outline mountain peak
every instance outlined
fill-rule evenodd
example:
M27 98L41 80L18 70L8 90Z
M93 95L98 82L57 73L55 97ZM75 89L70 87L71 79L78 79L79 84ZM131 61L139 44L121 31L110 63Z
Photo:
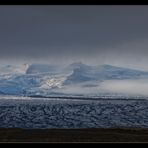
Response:
M86 65L84 64L80 61L81 62L75 62L69 65L72 66L77 66Z
M114 67L114 66L107 64L102 64L104 65L100 65L107 68L110 67Z
M72 70L77 69L91 67L87 65L82 63L83 62L75 62L71 64L67 67L68 70Z

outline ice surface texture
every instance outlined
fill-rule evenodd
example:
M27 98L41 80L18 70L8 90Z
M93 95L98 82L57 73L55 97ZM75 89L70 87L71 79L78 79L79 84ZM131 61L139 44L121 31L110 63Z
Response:
M98 128L121 127L148 127L148 101L121 101L114 101L110 102L104 101L101 102L97 101L63 101L57 101L49 100L45 101L41 100L29 101L18 100L20 101L14 100L1 100L0 111L0 127L11 128L19 127L20 128Z

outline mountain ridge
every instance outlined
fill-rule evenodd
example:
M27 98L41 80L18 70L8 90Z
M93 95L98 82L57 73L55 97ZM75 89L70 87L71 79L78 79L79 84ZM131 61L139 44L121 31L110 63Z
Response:
M0 77L0 93L4 94L23 95L31 94L33 95L38 94L42 94L44 95L52 93L60 93L57 91L61 91L68 94L67 89L69 90L70 89L74 87L72 86L79 87L75 90L80 90L86 88L86 90L91 89L97 89L98 91L99 85L100 83L105 81L108 80L132 80L143 79L148 79L148 72L146 71L137 70L133 69L114 66L106 64L97 66L91 66L84 64L81 62L76 62L78 63L73 63L69 65L68 65L66 70L55 66L46 64L40 64L26 65L24 66L28 72L23 71L23 73L21 73L17 68L17 70L13 69L14 67L10 65L5 68L6 72L10 72L5 74L3 71L3 73ZM0 69L0 75L2 70L4 69ZM68 73L67 72L67 71L72 71ZM12 74L11 72L12 69Z

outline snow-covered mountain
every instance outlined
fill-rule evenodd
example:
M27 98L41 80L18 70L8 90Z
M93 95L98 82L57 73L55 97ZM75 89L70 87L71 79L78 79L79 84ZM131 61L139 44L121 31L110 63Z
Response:
M33 91L33 92L38 93L38 91L51 91L49 90L59 88L61 87L63 82L66 79L63 77L51 76L47 74L43 74L33 75L23 74L25 75L16 75L12 76L6 80L7 79L0 79L0 92L5 93L3 94L23 95L27 95L29 91L30 92Z
M148 72L138 70L134 70L132 69L119 67L108 65L94 66L90 66L80 63L76 63L70 66L74 67L73 69L73 73L69 76L68 77L65 83L69 84L70 83L76 83L93 80L101 80L99 81L106 80L116 80L131 79L148 78Z
M25 74L27 69L28 69L29 65L30 64L25 64L21 65L10 65L4 66L0 68L0 75L6 75L19 74Z
M82 94L87 91L90 90L93 92L99 92L100 88L99 86L101 82L103 82L107 80L127 80L148 79L148 72L126 68L107 65L91 66L78 62L80 63L73 63L66 67L63 67L45 64L32 64L30 65L26 64L18 66L13 66L9 65L1 68L0 71L0 94L19 95L30 95L30 94L34 95L38 94L43 95L58 94L62 93L67 94L74 94L79 91L79 93L81 92Z
M61 68L55 65L41 64L33 64L29 65L29 66L26 71L26 74L35 74L44 73L55 74L59 72L60 72Z

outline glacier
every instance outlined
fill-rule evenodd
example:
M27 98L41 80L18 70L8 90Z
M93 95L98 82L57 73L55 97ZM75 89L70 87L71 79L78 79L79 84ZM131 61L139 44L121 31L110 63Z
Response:
M108 91L104 91L101 87L104 82L108 82L110 80L142 80L140 79L148 80L148 72L144 71L126 68L108 65L106 63L105 65L91 66L84 64L80 62L76 62L64 67L55 65L47 64L25 64L17 66L15 65L10 65L4 66L0 68L0 94L11 95L26 96L35 95L50 96L51 94L58 95L64 94L67 95L82 95L86 96L87 94L98 96L103 92L105 93L109 93ZM116 92L113 93L116 94Z
M117 128L126 127L126 128L130 127L137 128L137 127L144 128L148 128L148 100L142 99L144 100L105 100L107 101L101 100L74 100L62 99L49 98L51 99L43 98L20 97L6 96L1 96L0 103L0 127L3 128L44 128L94 128Z
M3 128L94 128L127 127L133 127L148 128L148 95L147 91L148 85L148 72L144 71L108 65L90 66L79 62L77 63L73 63L65 67L61 67L48 64L25 64L17 66L10 65L4 66L0 68L0 127ZM130 93L124 92L126 86ZM120 85L124 86L122 91L118 91L121 87ZM140 89L144 90L140 94ZM116 91L111 91L113 89Z

